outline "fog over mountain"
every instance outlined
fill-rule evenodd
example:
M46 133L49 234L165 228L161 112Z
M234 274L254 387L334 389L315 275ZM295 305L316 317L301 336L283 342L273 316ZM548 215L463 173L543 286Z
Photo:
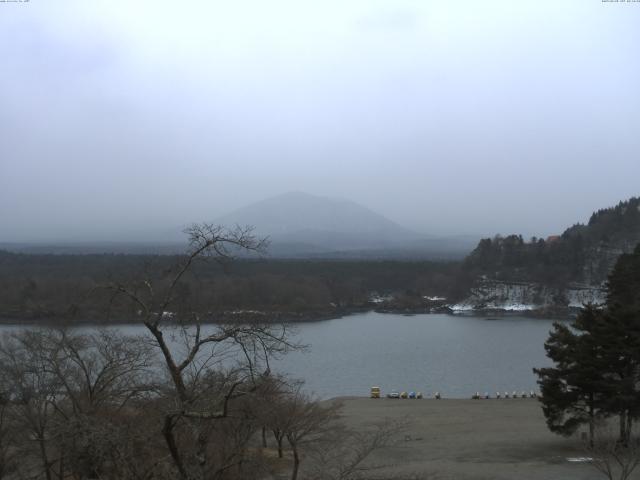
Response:
M328 240L340 245L358 248L372 243L379 246L403 243L421 238L419 234L410 230L359 204L347 199L335 199L307 194L300 192L290 192L258 202L237 210L217 219L215 223L226 225L251 225L259 235L267 235L274 241L283 241L309 243L324 243Z
M236 226L253 228L253 233L259 238L268 238L269 244L266 255L275 258L419 258L440 259L461 258L475 247L480 236L435 236L413 231L360 204L347 199L323 197L300 192L289 192L250 204L219 217L202 221L232 228ZM0 247L13 251L36 253L179 253L185 250L186 235L184 231L188 224L168 229L149 229L139 240L113 242L98 240L80 242L66 241L14 243L0 241Z
M640 3L575 0L463 0L452 2L429 0L369 0L306 2L288 0L231 2L142 0L134 2L70 0L0 3L0 242L100 241L144 241L177 225L221 217L238 208L289 191L302 191L326 197L350 199L411 230L430 235L517 233L543 236L560 232L574 221L587 221L592 211L636 194L640 173L638 125L640 121L640 28Z
M270 241L269 254L276 257L323 256L327 257L344 256L375 256L386 257L409 256L451 256L460 256L462 251L470 251L476 238L463 244L457 243L446 245L448 239L435 238L411 230L351 200L317 196L299 192L290 192L254 203L216 219L214 223L225 225L254 226L257 236L268 236Z

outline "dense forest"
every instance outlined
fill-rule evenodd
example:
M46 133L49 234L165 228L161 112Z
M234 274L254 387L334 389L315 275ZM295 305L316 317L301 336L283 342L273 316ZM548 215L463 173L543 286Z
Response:
M232 319L239 309L270 314L274 320L303 320L324 317L372 307L372 296L393 294L395 303L413 309L427 306L423 296L462 297L467 289L460 281L460 262L396 261L252 260L240 259L222 264L211 259L199 259L181 287L179 294L185 306L211 312L212 318ZM181 260L181 256L139 255L39 255L19 254L0 251L0 317L10 320L27 319L82 321L126 321L135 316L136 311L125 311L111 305L108 293L99 287L112 283L139 283L148 278L162 283Z
M527 241L520 235L498 236L481 240L478 246L464 261L463 270L477 276L483 275L489 278L504 281L521 281L534 282L555 287L564 287L571 283L582 283L596 285L605 281L613 265L620 254L631 252L636 244L640 243L640 198L632 198L613 207L599 210L593 214L587 224L577 224L564 231L561 235L540 239L534 237Z
M462 262L378 260L305 260L243 259L222 263L200 258L181 286L179 294L184 306L208 311L212 320L232 321L254 314L276 321L289 320L296 321L325 318L360 310L375 308L384 311L428 311L435 306L428 297L445 297L450 304L464 298L478 279L536 283L560 290L572 284L598 285L603 283L619 255L630 251L640 242L640 198L632 198L614 207L595 211L586 225L576 224L558 236L526 240L520 235L498 236L481 240L475 250ZM129 321L135 318L137 311L113 305L103 286L116 282L143 285L145 280L152 280L162 285L182 259L180 255L134 255L112 254L62 255L13 253L0 250L0 318L7 320L98 321Z
M261 251L264 242L242 229L229 230L208 224L190 226L188 252L158 278L144 276L132 280L127 272L123 279L112 278L103 290L121 314L132 308L146 334L137 336L119 330L55 328L6 330L0 341L0 479L81 479L140 480L144 479L225 480L256 478L313 478L355 480L372 468L362 463L371 453L387 445L405 424L385 422L363 432L351 428L340 419L341 402L319 402L303 391L303 382L271 371L271 362L292 351L306 348L292 337L287 325L253 321L202 325L208 310L198 310L189 291L195 277L211 275L200 260L213 257L225 259L228 245L251 251ZM155 276L164 265L150 266L146 272Z

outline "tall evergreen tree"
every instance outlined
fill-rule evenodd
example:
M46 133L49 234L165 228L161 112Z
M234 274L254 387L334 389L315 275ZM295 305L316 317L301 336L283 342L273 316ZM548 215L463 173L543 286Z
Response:
M605 310L589 305L584 308L570 327L557 323L544 346L555 367L534 369L539 378L538 382L541 388L543 409L550 430L563 435L571 435L581 424L588 424L593 438L593 425L597 417L617 415L620 420L620 441L628 444L633 420L640 418L640 244L632 254L621 255L609 277L607 302Z
M599 333L605 341L607 346L606 355L609 373L609 382L612 387L606 408L620 416L620 438L624 443L628 442L633 420L640 418L640 244L633 253L621 255L609 277L607 303L607 321L606 329Z
M589 425L590 441L593 440L594 425L597 417L607 415L603 407L606 398L605 383L601 370L602 348L593 334L604 321L602 312L592 305L584 308L570 327L556 322L545 345L548 357L554 361L555 367L534 369L539 378L538 383L541 389L541 400L548 427L553 432L567 436L571 435L583 424Z

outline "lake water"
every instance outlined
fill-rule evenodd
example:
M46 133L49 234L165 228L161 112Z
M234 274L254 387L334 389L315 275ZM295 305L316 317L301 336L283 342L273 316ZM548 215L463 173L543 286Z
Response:
M368 395L371 386L380 386L384 395L394 389L400 391L420 391L431 396L437 390L446 398L469 398L473 392L505 392L538 390L532 368L551 365L549 359L545 356L544 343L552 326L552 320L512 316L491 317L427 314L409 316L368 312L331 320L296 325L296 340L309 346L306 351L290 353L272 364L274 370L306 381L306 390L322 398L351 395ZM147 333L142 325L114 326L128 334ZM5 331L17 328L16 326L2 326L1 330Z
M537 390L536 379L531 368L551 365L545 354L544 344L554 321L520 316L500 317L458 316L439 314L428 314L408 316L369 312L332 320L301 325L298 329L299 340L310 345L309 352L290 354L277 363L277 369L306 380L307 389L324 398L346 395L367 395L371 386L380 386L384 395L391 390L419 391L432 395L436 390L450 398L468 398L476 391L492 393L508 391Z

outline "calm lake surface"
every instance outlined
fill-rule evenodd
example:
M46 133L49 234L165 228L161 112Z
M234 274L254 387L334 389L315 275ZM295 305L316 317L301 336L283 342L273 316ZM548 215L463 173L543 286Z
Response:
M394 389L400 391L420 391L431 396L437 391L447 398L469 398L473 392L504 392L537 390L536 379L531 368L551 365L544 352L544 343L552 326L552 320L514 316L483 317L436 314L403 315L368 312L331 320L295 325L295 340L309 346L305 352L293 352L272 363L273 370L307 381L305 389L324 399L339 396L355 395L359 396L368 395L371 386L380 386L384 395ZM127 334L143 334L147 331L140 325L113 326ZM5 325L0 330L9 331L20 327Z
M551 365L543 346L554 321L520 316L500 317L461 316L430 314L408 316L370 312L332 320L301 325L298 329L298 339L311 347L308 352L289 354L276 364L278 370L306 380L307 389L324 398L346 395L368 395L371 385L380 386L384 395L391 390L421 391L430 395L437 391L450 398L469 398L473 392L504 392L537 390L536 379L531 368Z

